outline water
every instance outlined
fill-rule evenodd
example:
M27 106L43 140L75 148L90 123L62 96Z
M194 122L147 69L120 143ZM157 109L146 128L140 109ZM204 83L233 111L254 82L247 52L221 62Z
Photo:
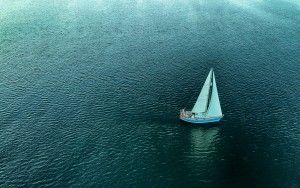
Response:
M78 186L125 187L244 187L300 188L300 131L299 127L300 107L300 68L299 1L263 0L248 1L230 0L206 1L202 0L106 1L89 0L85 1L73 0L60 1L0 0L0 187ZM178 121L179 108L191 108L199 93L210 67L214 67L221 103L225 117L216 127L208 128L187 125Z

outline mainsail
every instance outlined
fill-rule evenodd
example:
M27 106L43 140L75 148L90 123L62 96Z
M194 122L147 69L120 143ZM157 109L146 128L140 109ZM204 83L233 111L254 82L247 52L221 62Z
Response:
M211 69L205 82L200 93L194 106L192 110L192 113L197 113L195 114L206 112L207 108L207 106L210 90L212 75L213 70Z
M223 115L222 112L219 99L218 92L216 84L215 77L214 73L213 72L212 89L210 101L209 108L208 106L207 114L205 115L212 117L221 116Z

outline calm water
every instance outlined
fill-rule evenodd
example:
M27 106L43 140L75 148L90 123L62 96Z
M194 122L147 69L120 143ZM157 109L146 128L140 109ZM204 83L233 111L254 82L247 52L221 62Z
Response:
M135 0L84 0L39 0L0 0L0 187L77 186L128 187L213 187L300 188L300 46L300 4L298 0L217 0L213 1L195 0L155 0L151 1ZM214 66L222 107L226 118L215 127L207 128L186 125L180 122L177 117L180 107L192 108L210 68Z

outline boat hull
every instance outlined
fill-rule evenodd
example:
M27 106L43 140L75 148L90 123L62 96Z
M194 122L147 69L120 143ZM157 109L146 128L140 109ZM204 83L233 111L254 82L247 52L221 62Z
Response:
M181 118L179 119L185 122L197 124L209 123L218 122L222 119L221 117L217 117L215 118L203 119L187 118Z

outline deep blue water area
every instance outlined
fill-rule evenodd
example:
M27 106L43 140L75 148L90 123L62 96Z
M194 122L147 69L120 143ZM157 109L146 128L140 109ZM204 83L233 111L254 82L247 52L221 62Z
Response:
M177 187L248 188L300 188L300 5L299 0L155 0L151 1L137 0L38 0L0 0L0 187ZM211 66L214 68L224 119L212 128L183 124L178 118L180 108L192 108Z

